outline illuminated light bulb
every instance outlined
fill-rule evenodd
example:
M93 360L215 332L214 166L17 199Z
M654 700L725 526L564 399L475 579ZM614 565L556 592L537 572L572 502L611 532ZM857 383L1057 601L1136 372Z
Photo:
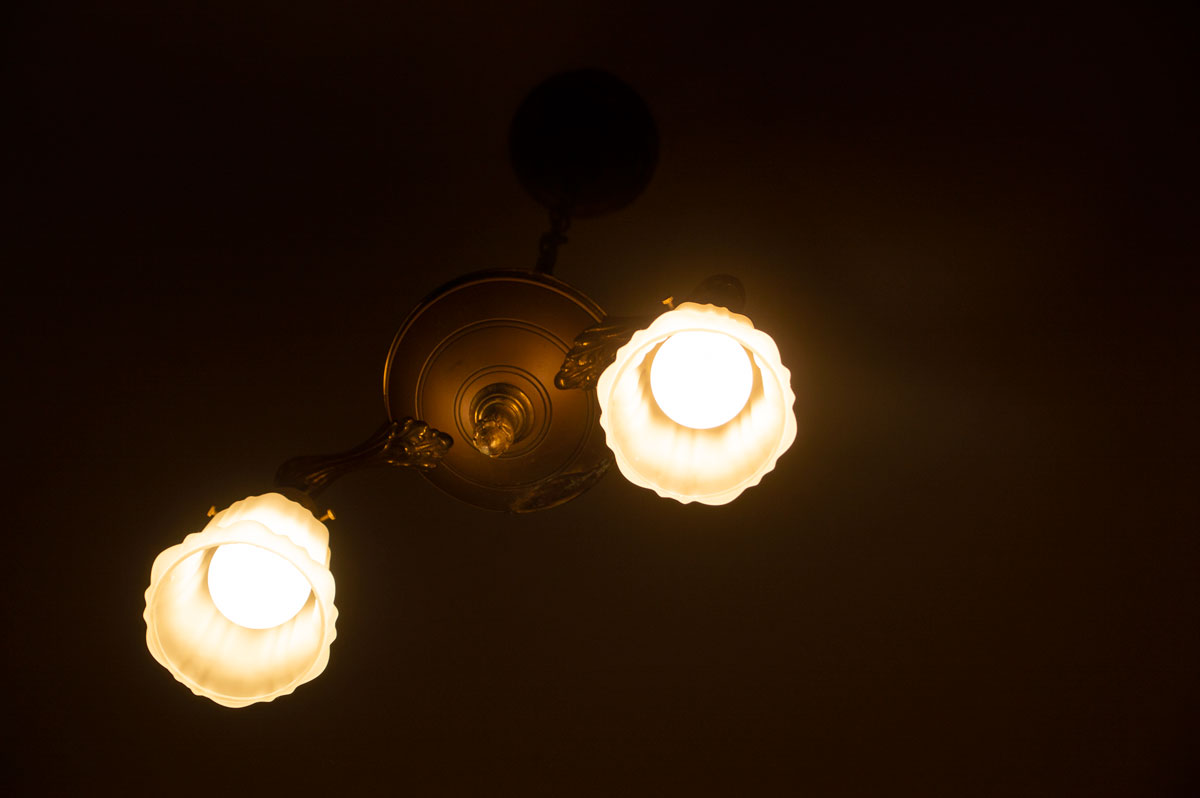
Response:
M281 556L256 546L244 543L230 543L219 546L214 553L208 569L207 582L211 597L218 610L228 619L241 626L252 629L269 629L291 620L306 603L312 591L307 581L297 568Z
M665 414L678 424L695 429L709 429L727 423L742 410L750 396L754 380L752 364L744 348L734 339L721 333L691 330L674 334L661 345L654 357L650 371L650 384L654 399Z

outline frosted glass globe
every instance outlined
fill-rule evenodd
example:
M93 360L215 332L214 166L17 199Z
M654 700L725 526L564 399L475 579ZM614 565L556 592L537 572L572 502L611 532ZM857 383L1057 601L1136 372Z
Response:
M218 547L211 558L207 578L210 596L219 611L233 623L252 629L266 629L278 626L292 619L307 602L311 588L306 578L297 568L281 556L258 546L242 543L228 543Z
M796 438L797 426L790 372L782 363L776 343L747 317L718 306L686 302L657 317L646 329L636 331L597 380L596 396L600 411L600 423L621 474L634 484L683 503L727 504L761 481ZM713 335L699 338L704 357L683 370L680 380L672 376L673 349L696 342L698 332ZM707 418L689 417L691 405L705 406L710 403L725 406ZM715 402L728 391L730 397Z
M675 333L660 346L653 360L650 371L651 392L660 409L676 423L694 429L708 429L723 425L738 415L749 399L754 381L752 363L746 351L738 341L722 333L692 330Z
M147 646L154 659L195 694L232 708L276 700L319 676L327 668L331 644L336 637L335 583L330 568L329 530L306 507L275 492L245 498L214 514L204 528L161 552L152 565L144 612ZM266 591L267 612L254 608L263 603L254 590ZM280 598L278 610L268 609Z

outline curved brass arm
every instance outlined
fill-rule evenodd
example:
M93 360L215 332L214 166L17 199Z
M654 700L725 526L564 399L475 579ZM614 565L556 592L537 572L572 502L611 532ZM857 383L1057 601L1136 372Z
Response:
M309 497L316 495L334 481L347 473L369 466L398 466L423 470L434 468L446 454L453 442L450 436L431 427L425 422L409 418L386 422L366 441L354 448L340 454L295 457L283 463L276 473L275 482L278 487L298 491Z

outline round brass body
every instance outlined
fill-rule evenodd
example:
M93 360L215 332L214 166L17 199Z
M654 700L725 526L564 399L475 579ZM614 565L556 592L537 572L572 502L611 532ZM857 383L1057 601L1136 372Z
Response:
M593 391L556 389L553 381L577 333L603 319L603 311L580 291L547 275L523 271L487 271L464 276L438 289L411 312L396 335L384 367L384 392L389 418L414 417L453 437L455 444L437 466L422 475L457 498L477 506L501 511L526 512L554 506L581 494L603 475L612 461L599 425L599 411ZM481 452L474 440L482 422L489 420L513 426L511 440L493 453L487 440Z

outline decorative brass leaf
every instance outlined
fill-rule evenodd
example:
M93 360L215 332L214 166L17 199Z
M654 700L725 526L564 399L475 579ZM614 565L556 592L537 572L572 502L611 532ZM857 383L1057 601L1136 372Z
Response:
M599 324L586 329L577 336L553 382L560 389L594 389L601 374L615 359L617 351L629 340L636 331L649 325L651 317L625 317L614 319L610 318Z

